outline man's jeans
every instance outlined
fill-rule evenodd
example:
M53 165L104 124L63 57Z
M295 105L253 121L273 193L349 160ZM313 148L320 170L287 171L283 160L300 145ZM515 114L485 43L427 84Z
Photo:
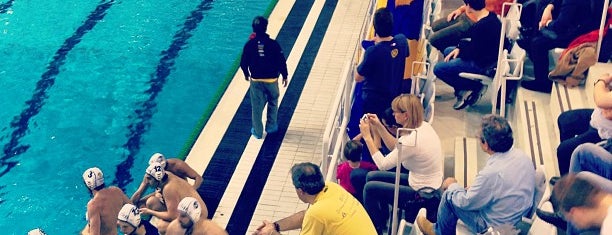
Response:
M461 219L462 221L471 232L476 233L484 231L487 229L486 223L480 215L479 211L469 211L458 208L452 203L451 196L446 190L442 196L440 205L438 209L437 218L438 218L434 228L436 234L452 235L456 235L456 227L458 219Z
M585 176L588 180L600 186L605 190L609 192L612 191L612 187L610 185L612 178L612 154L610 153L602 147L591 143L586 143L577 147L575 151L573 152L570 163L570 173L579 173L584 171L591 172L600 177Z
M261 137L263 134L262 113L267 102L267 109L266 132L274 132L278 129L277 122L278 105L279 91L278 82L268 83L264 82L252 81L250 83L250 97L252 109L252 126L254 134Z
M459 92L469 90L475 91L480 89L483 85L478 81L477 81L460 77L459 74L463 72L479 74L485 74L485 69L480 67L473 61L468 60L464 60L460 58L456 58L446 62L440 61L435 65L434 69L434 73L438 78L442 80L449 85L453 87L455 91L455 95L458 96ZM445 56L455 49L455 47L449 47L444 50Z

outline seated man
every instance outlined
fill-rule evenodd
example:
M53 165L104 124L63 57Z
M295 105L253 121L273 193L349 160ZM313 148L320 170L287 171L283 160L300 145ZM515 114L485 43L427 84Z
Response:
M482 74L486 74L488 69L496 65L497 61L501 28L501 23L495 13L490 12L484 8L484 0L464 0L468 11L472 11L476 17L477 22L471 26L465 36L470 39L463 40L455 47L449 47L444 50L445 60L437 63L434 68L434 74L439 78L452 87L457 100L453 107L456 110L462 109L477 102L480 97L483 86L479 81L463 78L458 75L463 72Z
M154 162L159 162L166 171L170 172L179 177L185 179L189 178L194 180L193 188L197 190L201 184L203 180L201 175L199 174L184 161L180 159L176 158L171 158L167 159L160 153L155 153L150 157L149 164L151 164Z
M361 203L340 186L332 182L325 182L322 174L318 166L312 163L306 162L294 165L291 170L292 179L298 196L303 202L310 204L309 208L273 223L265 220L261 226L252 234L257 235L278 235L282 231L291 230L301 228L301 234L340 234L363 235L371 235L377 233L371 220Z
M612 234L612 194L603 190L597 185L588 180L582 178L572 174L570 174L561 178L555 185L553 189L551 199L558 202L558 207L565 218L574 226L579 229L587 229L598 228L601 234Z
M522 220L520 219L532 210L535 187L535 170L530 158L521 151L513 147L513 139L511 127L504 118L494 115L488 115L483 117L480 131L481 147L483 151L490 155L484 168L478 173L473 184L466 189L459 185L454 178L448 178L443 182L442 187L445 191L442 196L435 225L430 222L424 217L417 217L417 223L425 235L451 235L456 234L456 226L458 219L461 219L472 233L481 233L491 227L499 227L503 225L513 226Z
M161 164L165 171L170 172L177 176L186 180L189 178L194 180L193 189L197 190L203 181L201 176L183 160L175 158L167 159L160 153L154 153L149 160L149 165L157 162ZM145 196L140 197L139 201L133 202L136 206L141 207L154 203L159 200L161 194L157 191L152 193ZM157 195L157 198L154 197Z
M88 223L80 234L86 235L90 234L101 235L117 235L116 217L123 205L130 202L129 200L122 190L113 186L106 188L102 171L97 166L86 170L82 176L85 184L89 190L92 198L87 204L87 212L86 214Z
M466 4L449 13L446 18L442 18L437 20L432 23L433 34L430 35L429 40L432 46L441 51L442 51L448 47L455 46L459 43L460 39L464 38L466 33L469 29L478 19L473 11L468 11ZM488 11L493 12L498 15L501 15L503 2L512 2L512 0L485 0L485 7Z
M147 220L141 220L140 211L137 207L132 204L125 204L121 209L117 217L117 226L122 233L128 235L158 235L158 229L154 226Z
M141 213L147 215L151 215L161 219L156 225L162 235L165 233L168 224L179 216L177 209L180 200L185 197L191 197L196 198L202 207L202 213L208 217L208 211L205 204L196 190L191 187L186 181L169 172L166 172L159 162L153 162L146 170L141 184L137 190L132 196L132 201L139 201L140 198L143 192L149 187L157 188L158 195L148 200L145 208L141 208Z
M216 224L209 220L201 217L202 208L197 199L190 197L185 197L180 202L177 208L179 212L179 217L174 220L168 225L167 234L170 235L183 235L187 234L200 235L227 235L228 233Z
M520 46L527 51L527 53L530 59L533 63L535 81L523 81L521 84L524 88L535 91L550 93L552 88L552 81L548 79L549 69L549 65L548 50L559 47L564 48L568 46L570 42L579 36L586 33L599 28L603 4L603 0L591 0L587 1L579 0L552 0L545 8L540 20L539 25L540 29L536 35L527 42Z

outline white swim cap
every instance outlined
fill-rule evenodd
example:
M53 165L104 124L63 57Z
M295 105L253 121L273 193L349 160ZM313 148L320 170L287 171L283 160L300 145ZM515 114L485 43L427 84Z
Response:
M27 235L46 235L46 234L42 229L38 228L35 229L30 231L29 231Z
M86 170L83 174L83 179L85 183L90 190L93 190L103 184L104 184L104 180L102 171L98 168L97 167L93 167Z
M199 221L201 214L201 207L196 199L192 197L184 197L180 202L178 206L178 211L181 212L186 213L193 222L195 223Z
M140 212L138 208L132 204L125 204L121 209L117 217L118 220L121 221L125 222L131 225L135 228L139 228L137 227L140 226L141 219L140 214Z
M150 175L151 176L158 181L160 181L161 182L165 174L165 171L160 162L155 162L151 164L150 164L148 168L146 170L146 174Z
M159 153L155 153L150 157L149 164L156 162L162 163L161 164L163 169L164 167L165 169L167 162L163 154Z

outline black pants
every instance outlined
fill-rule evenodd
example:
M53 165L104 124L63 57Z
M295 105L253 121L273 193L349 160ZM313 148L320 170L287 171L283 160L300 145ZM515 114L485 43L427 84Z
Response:
M602 140L599 136L598 131L590 125L591 114L593 113L593 109L579 109L575 110L572 110L561 113L557 120L560 134L560 143L557 149L557 158L560 174L564 175L568 173L572 153L580 144L587 143L597 143Z
M394 195L394 191L395 173L384 171L373 171L368 173L366 183L364 189L364 205L374 224L379 232L385 227L389 218L389 205L393 205ZM422 198L417 191L408 185L408 174L400 174L400 182L398 204L398 208L404 209L406 221L414 221L419 210L424 207L427 211L427 218L434 223L437 219L437 211L440 201L440 196L429 199Z

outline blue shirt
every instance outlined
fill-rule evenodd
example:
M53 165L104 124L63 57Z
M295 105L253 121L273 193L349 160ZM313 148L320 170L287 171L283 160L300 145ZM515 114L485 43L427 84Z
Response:
M479 211L480 215L489 226L498 226L504 224L508 224L513 225L521 221L521 217L525 215L532 208L535 186L535 170L530 158L520 150L513 148L508 151L503 153L495 153L488 159L485 167L478 173L473 184L467 190L457 183L451 184L447 190L451 198L452 203L458 208L465 210Z

